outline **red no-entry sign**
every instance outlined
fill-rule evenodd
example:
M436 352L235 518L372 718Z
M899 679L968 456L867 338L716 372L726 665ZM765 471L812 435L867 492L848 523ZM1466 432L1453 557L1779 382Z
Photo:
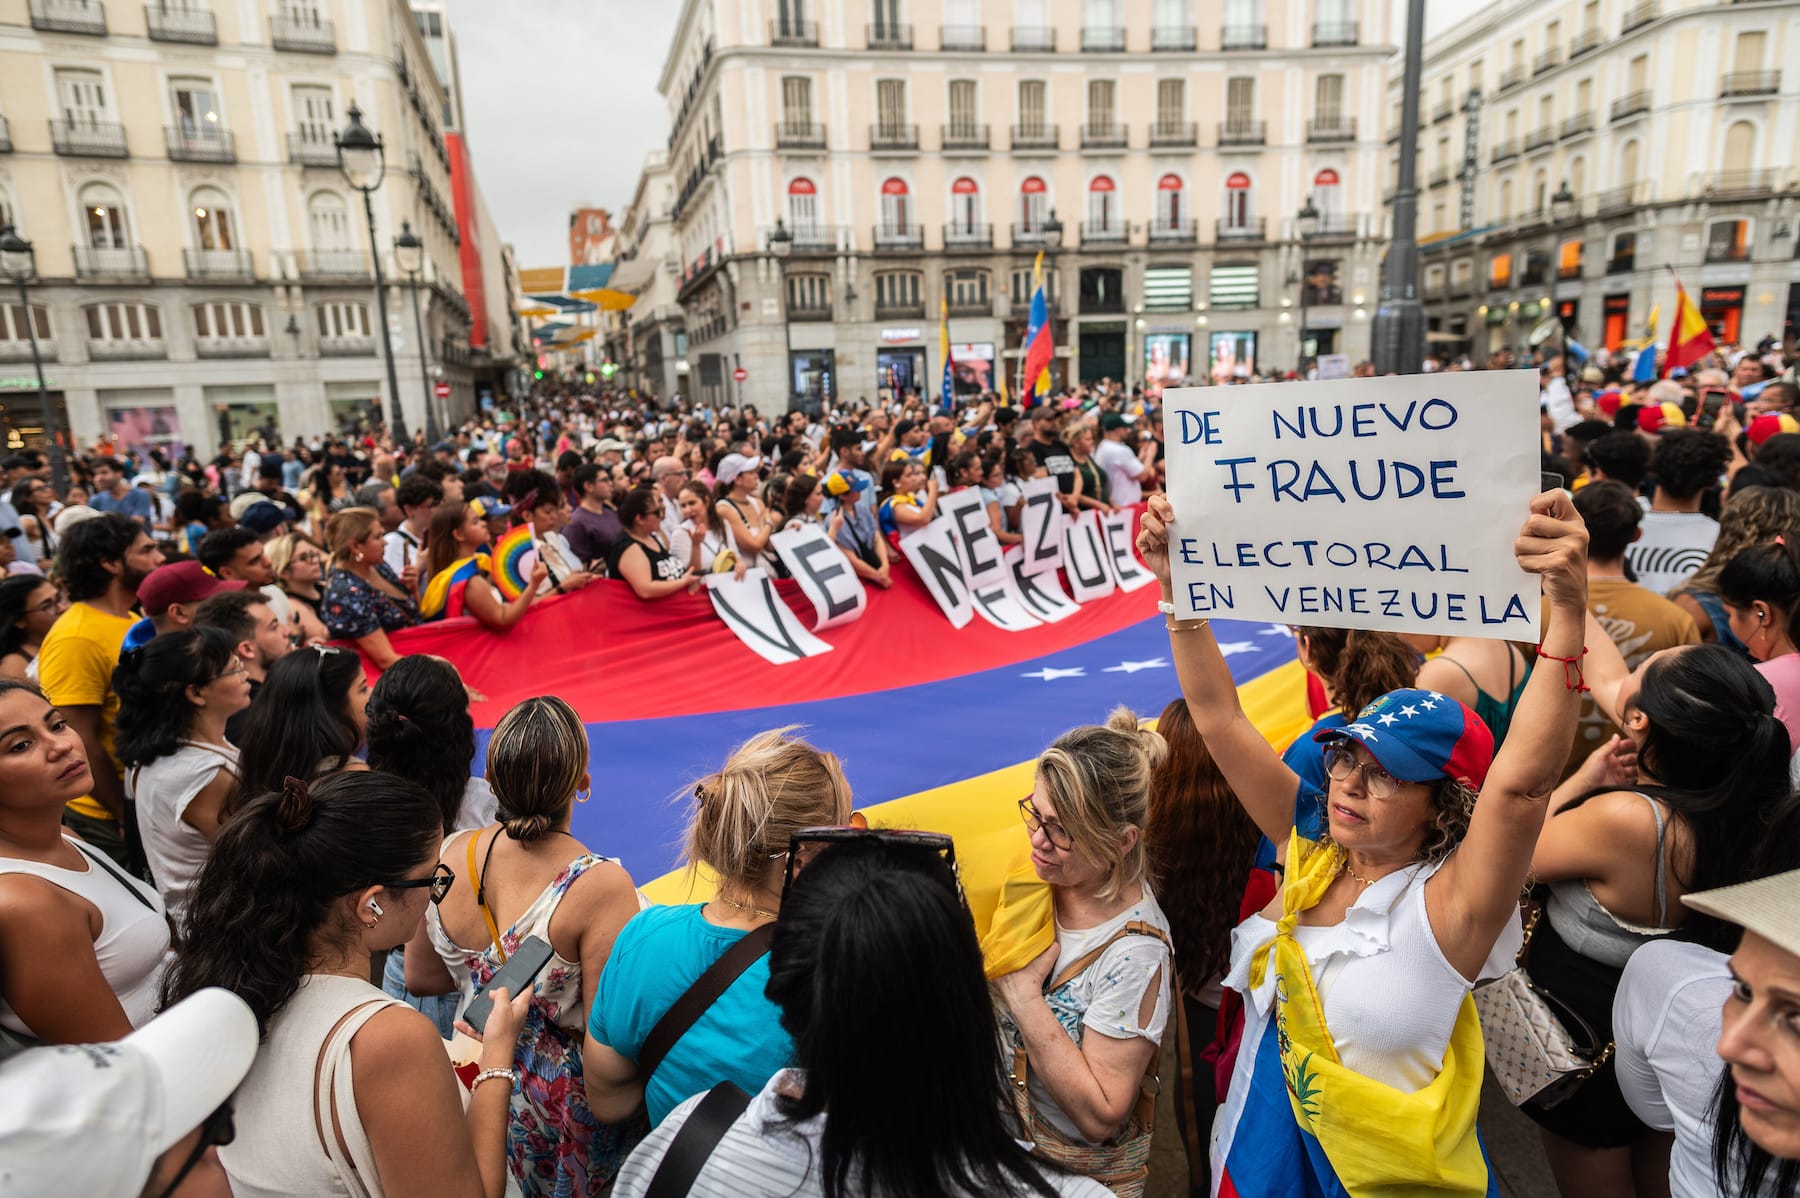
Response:
M452 390L450 383L439 381L434 386L434 392L436 397L442 399L446 399L450 397Z
M734 369L733 376L735 381L741 383L747 380L748 374L747 370L741 366Z

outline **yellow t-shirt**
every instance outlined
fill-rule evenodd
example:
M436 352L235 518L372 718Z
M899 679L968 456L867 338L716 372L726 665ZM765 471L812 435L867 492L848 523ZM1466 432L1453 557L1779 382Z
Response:
M120 659L125 636L137 620L132 616L116 617L84 602L76 602L56 621L42 643L37 660L40 687L51 704L58 707L101 706L101 744L118 770L119 764L113 747L114 727L120 700L111 685L112 674ZM78 814L101 820L112 820L112 814L90 795L71 801L67 807Z

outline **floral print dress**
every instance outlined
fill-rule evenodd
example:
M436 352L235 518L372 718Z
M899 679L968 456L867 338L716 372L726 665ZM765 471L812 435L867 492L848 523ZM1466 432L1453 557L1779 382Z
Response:
M586 1100L581 1053L586 1017L581 991L581 966L554 953L538 977L513 1064L521 1078L512 1096L508 1121L507 1150L510 1171L525 1198L589 1198L607 1193L618 1169L650 1128L643 1110L624 1123L604 1124L594 1119ZM427 908L429 938L462 991L458 1014L504 963L492 944L474 951L454 943L443 928L435 907ZM586 870L609 859L586 853L565 866L519 918L501 933L501 943L509 957L526 938L534 935L548 943L550 922L565 892ZM442 852L448 852L452 837L444 842Z

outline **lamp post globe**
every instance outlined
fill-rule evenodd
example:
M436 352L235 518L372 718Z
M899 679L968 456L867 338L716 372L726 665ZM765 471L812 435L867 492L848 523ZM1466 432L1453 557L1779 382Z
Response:
M1550 199L1553 217L1559 222L1568 220L1574 213L1576 205L1576 198L1570 186L1569 182L1565 179Z
M1053 250L1060 248L1062 243L1064 228L1053 207L1042 229L1044 243L1047 248Z
M388 391L392 408L389 430L394 444L402 446L408 441L389 326L385 280L377 236L372 194L382 183L385 174L384 141L363 123L361 110L353 102L348 111L349 124L334 138L340 172L348 183L362 194L369 234L382 348L388 377Z
M1314 237L1319 229L1321 214L1314 202L1313 197L1309 194L1297 214L1297 226L1300 238L1304 241Z

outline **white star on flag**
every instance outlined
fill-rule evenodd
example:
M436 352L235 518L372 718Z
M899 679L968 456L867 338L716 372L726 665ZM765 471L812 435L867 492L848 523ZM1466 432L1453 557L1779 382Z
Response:
M1067 668L1060 668L1046 667L1038 671L1023 673L1021 677L1038 678L1046 682L1064 678L1079 678L1085 676L1085 669L1081 667Z
M1400 714L1405 716L1410 719L1418 714L1418 709L1412 705L1406 705L1400 709Z
M1392 713L1385 713L1378 717L1378 722L1384 727L1389 726L1397 722L1397 717Z
M1271 624L1259 631L1258 635L1265 636L1276 636L1291 637L1292 633L1287 626L1279 624Z
M1434 710L1438 703L1429 700L1420 702L1420 707L1427 711Z
M1106 667L1103 672L1121 672L1133 674L1142 670L1152 669L1169 668L1168 664L1161 656L1145 661L1125 661L1113 667Z
M1217 647L1221 655L1227 657L1238 654L1256 651L1257 645L1253 642L1221 642Z

